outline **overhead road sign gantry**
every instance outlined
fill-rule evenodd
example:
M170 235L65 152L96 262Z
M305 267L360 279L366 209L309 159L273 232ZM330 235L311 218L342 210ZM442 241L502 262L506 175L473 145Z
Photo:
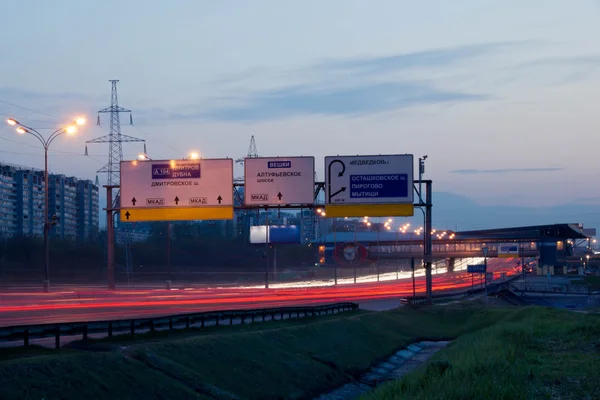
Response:
M315 160L313 156L307 157L286 157L264 158L246 158L244 162L245 173L244 204L248 206L309 205L314 204L315 166Z
M402 155L383 155L329 156L325 157L325 205L327 217L394 216L414 216L413 193L414 169L412 153Z
M226 159L166 160L122 161L120 168L120 197L121 201L120 216L122 222L197 220L212 220L233 219L233 159Z

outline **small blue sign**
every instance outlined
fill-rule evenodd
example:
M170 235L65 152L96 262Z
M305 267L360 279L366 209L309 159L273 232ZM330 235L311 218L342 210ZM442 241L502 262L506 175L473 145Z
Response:
M485 264L481 264L479 265L468 265L467 268L467 272L470 273L485 273Z
M291 161L269 161L268 164L268 168L291 168Z
M409 193L408 182L408 174L371 174L367 175L350 175L350 198L407 198Z
M269 242L275 244L297 244L301 242L301 237L300 230L298 226L269 226Z
M189 164L189 163L171 166L170 164L152 164L152 179L179 179L200 178L201 174L200 163Z

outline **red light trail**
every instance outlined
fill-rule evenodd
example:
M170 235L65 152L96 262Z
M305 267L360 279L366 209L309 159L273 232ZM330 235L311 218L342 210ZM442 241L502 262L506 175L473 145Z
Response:
M0 293L0 326L8 326L66 322L109 320L168 315L196 312L238 309L249 309L301 305L312 305L344 301L364 301L412 296L412 279L405 279L353 284L342 284L335 286L309 286L294 288L262 289L254 288L214 288L175 290L135 290L99 291L87 290L50 293ZM464 271L433 276L434 293L448 293L462 291L472 286L472 276ZM511 275L516 272L506 262L489 269L496 274L503 273ZM416 291L419 296L425 293L425 278L421 276L416 278ZM475 287L479 287L479 276L474 279Z

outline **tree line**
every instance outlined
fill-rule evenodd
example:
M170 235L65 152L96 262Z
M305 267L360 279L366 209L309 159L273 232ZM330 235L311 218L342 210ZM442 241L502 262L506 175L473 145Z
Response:
M146 240L127 244L121 242L115 244L115 264L122 266L126 264L163 267L169 264L173 267L181 266L192 267L210 267L263 268L266 256L265 245L251 245L239 237L228 237L206 228L201 230L197 225L173 224L168 236L166 223L154 223ZM106 231L100 231L97 241L88 242L50 238L50 256L53 269L71 270L76 269L94 269L103 268L106 264L107 238ZM43 242L41 238L23 237L0 237L0 270L36 268L43 265L44 255ZM277 263L282 266L303 266L314 265L315 255L312 246L299 245L280 245L277 249Z

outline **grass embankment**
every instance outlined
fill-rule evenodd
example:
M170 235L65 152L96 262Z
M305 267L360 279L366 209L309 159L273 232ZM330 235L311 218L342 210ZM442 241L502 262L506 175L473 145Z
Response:
M600 290L600 276L582 276L574 279L571 279L571 282L577 284L588 285L592 291L596 291Z
M363 398L370 400L399 399L523 399L549 398L582 399L600 398L600 316L536 307L528 307L511 312L499 323L473 333L462 336L432 358L431 363L400 380L385 385Z
M433 309L417 310L405 308L392 312L347 314L336 317L231 328L219 333L200 333L196 336L170 336L160 341L147 340L137 343L126 341L110 347L104 342L104 352L85 352L70 350L53 351L16 358L14 352L0 361L0 398L5 399L79 399L83 398L106 399L182 399L231 398L235 396L246 399L306 398L347 382L369 367L373 361L384 358L396 350L421 338L438 339L451 338L489 326L502 317L508 311L497 309L483 310L475 308L447 306Z

